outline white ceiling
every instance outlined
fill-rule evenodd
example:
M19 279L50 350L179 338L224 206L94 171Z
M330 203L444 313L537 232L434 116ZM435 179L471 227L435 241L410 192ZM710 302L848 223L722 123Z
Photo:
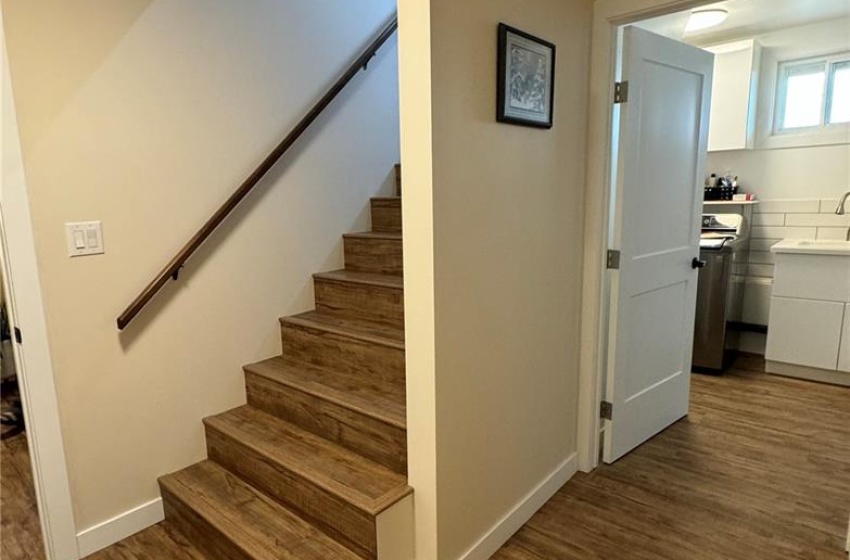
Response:
M850 0L728 0L700 8L721 7L729 12L729 18L719 26L685 35L684 31L690 11L681 12L647 20L635 25L659 34L697 45L705 45L723 41L750 37L771 31L804 25L810 23L850 17ZM848 35L850 35L850 24L848 24Z

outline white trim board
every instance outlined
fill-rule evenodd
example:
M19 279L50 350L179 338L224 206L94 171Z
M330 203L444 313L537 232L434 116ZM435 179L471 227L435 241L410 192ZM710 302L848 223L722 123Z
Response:
M577 465L577 454L573 453L553 471L537 486L523 498L471 547L459 560L487 560L494 554L565 484L569 481L578 470Z
M850 387L850 372L846 372L838 370L829 370L813 367L787 363L777 361L767 360L765 367L765 372L775 375L800 379L816 382L836 385Z
M76 536L81 559L114 544L159 522L164 519L164 512L162 498L157 498L131 509L103 522L82 531Z

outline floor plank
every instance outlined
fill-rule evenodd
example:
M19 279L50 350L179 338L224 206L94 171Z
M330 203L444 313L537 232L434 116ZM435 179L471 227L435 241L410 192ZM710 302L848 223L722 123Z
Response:
M0 557L4 560L41 560L45 558L41 534L26 435L22 433L8 439L0 441Z
M186 538L167 522L162 522L105 549L87 557L87 560L207 560L194 546L188 542Z
M498 560L847 560L843 548L850 511L850 389L770 376L758 372L761 362L746 358L723 377L693 376L691 415L614 464L602 467L590 475L578 474L493 557ZM95 560L203 560L203 556L167 523L161 523L88 558ZM24 557L7 551L7 474L12 471L3 445L3 560L37 559L29 546Z
M588 559L647 560L847 560L844 546L850 509L850 389L765 375L762 361L745 356L724 377L693 375L691 414L614 464L604 466L589 475L577 474L494 556L494 560Z

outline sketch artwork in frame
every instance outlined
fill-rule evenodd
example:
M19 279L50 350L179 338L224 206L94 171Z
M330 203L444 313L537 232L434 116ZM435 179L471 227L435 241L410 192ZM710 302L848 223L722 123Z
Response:
M544 128L551 128L553 124L555 45L500 22L498 29L498 56L497 121L507 123Z

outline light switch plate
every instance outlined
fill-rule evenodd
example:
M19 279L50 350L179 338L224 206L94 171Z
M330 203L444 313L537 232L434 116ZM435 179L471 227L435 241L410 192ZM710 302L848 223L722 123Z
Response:
M66 234L69 256L73 257L100 254L104 253L104 247L101 221L91 221L89 222L83 222L65 223Z

